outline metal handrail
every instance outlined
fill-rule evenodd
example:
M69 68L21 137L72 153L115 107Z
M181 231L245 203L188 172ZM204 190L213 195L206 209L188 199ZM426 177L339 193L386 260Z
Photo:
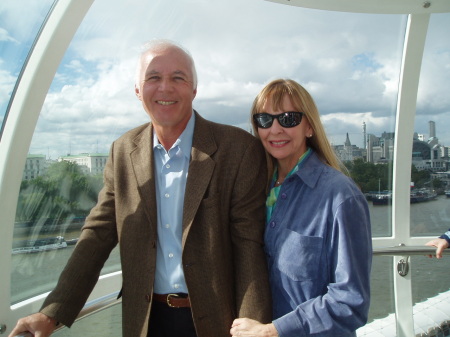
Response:
M77 317L75 321L78 321L103 310L107 309L112 306L119 304L122 300L117 298L119 293L120 292L115 292L104 296L100 297L91 301L87 302ZM33 337L33 335L29 332L24 332L14 337ZM64 325L60 324L55 330L55 332L65 327Z
M398 245L400 246L380 247L373 247L373 256L410 256L431 255L435 255L436 251L436 247L426 246L414 246Z

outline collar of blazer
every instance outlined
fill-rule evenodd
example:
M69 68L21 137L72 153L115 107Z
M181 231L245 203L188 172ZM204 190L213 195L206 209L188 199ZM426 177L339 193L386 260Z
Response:
M182 245L183 249L188 234L201 201L211 180L216 163L211 157L217 150L217 146L212 126L215 123L205 120L195 110L196 118L193 137L188 178L186 184L185 195L190 197L185 198L183 212L183 226ZM154 131L150 122L133 140L136 147L131 151L130 156L134 172L138 185L140 195L146 208L146 212L154 228L156 228L156 212L152 212L156 207L156 192L154 178L153 139L152 135Z

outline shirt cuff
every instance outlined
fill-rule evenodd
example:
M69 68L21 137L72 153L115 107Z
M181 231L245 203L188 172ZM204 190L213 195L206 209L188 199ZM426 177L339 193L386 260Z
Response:
M449 230L439 237L439 238L444 239L446 240L450 247L450 230Z
M277 330L279 337L298 337L307 336L306 332L301 324L301 322L298 318L297 313L293 311L277 319L272 322Z

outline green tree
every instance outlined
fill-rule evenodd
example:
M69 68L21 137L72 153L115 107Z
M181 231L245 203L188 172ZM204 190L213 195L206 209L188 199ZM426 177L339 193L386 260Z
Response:
M85 175L77 164L65 161L52 164L48 169L45 174L34 179L22 182L20 191L16 216L16 221L34 223L34 230L42 231L44 229L50 231L62 224L70 225L72 219L85 217L96 202L98 193L103 184L100 176L91 176Z
M411 182L413 182L415 188L421 188L425 186L430 181L431 177L431 173L427 170L419 170L413 165L412 164L411 171Z
M391 164L376 164L365 162L361 159L357 159L352 162L346 162L345 165L349 171L350 175L355 182L361 189L365 193L370 191L374 191L392 189L392 178L391 180L392 173Z

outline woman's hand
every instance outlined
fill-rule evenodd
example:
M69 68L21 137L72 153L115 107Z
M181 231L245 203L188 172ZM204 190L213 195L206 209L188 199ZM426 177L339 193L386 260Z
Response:
M278 337L278 333L275 327L272 323L268 324L263 324L255 320L245 318L234 319L230 332L232 337Z

